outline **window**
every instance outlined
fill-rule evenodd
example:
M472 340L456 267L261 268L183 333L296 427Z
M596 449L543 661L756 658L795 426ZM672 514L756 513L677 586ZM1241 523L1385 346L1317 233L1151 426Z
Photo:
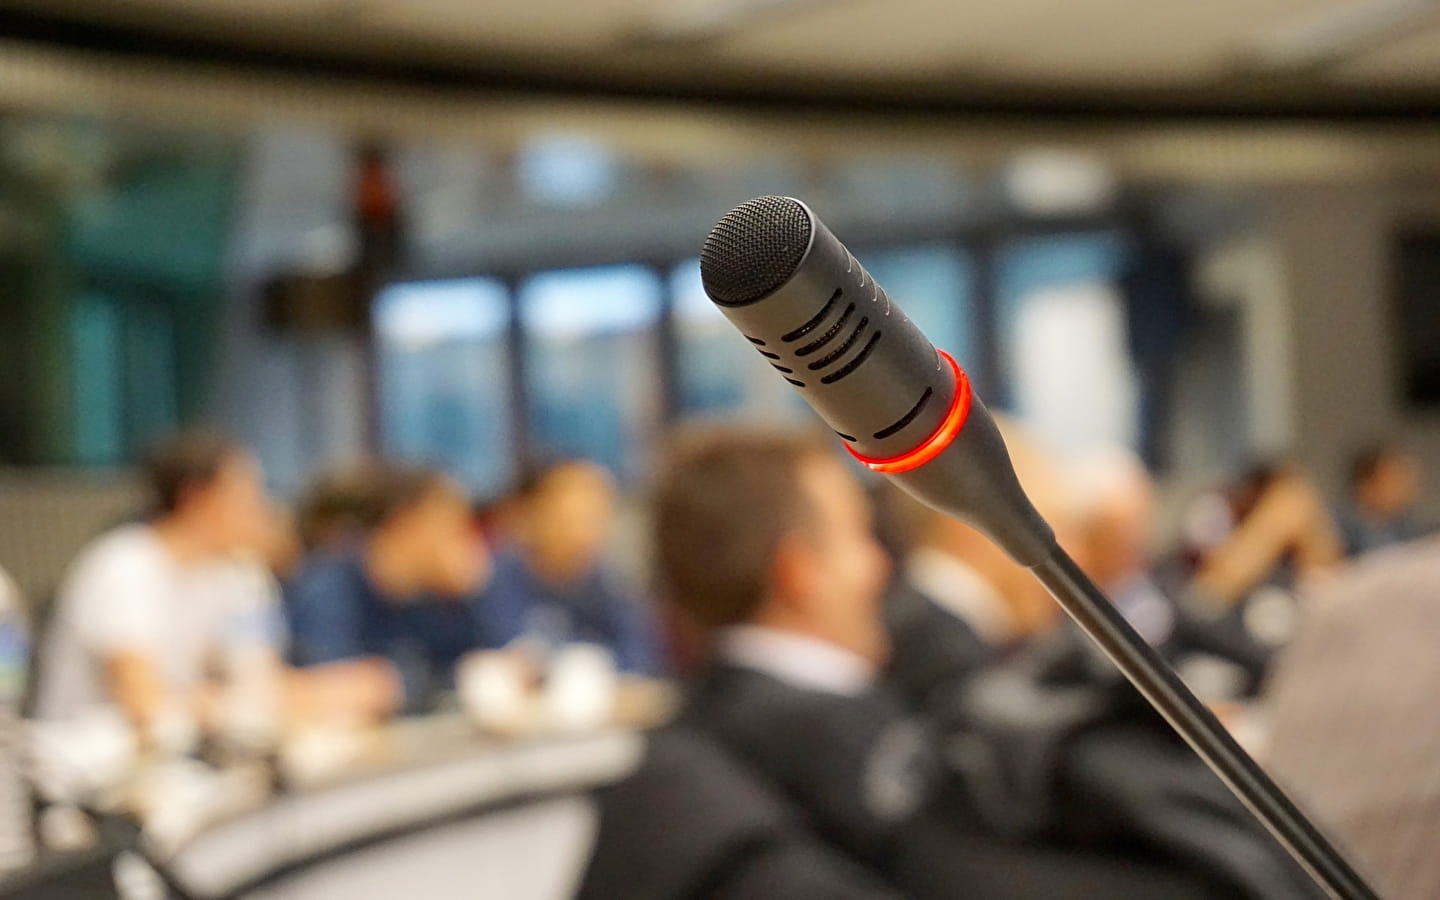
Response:
M505 489L514 471L506 341L509 322L508 292L501 281L478 279L404 283L384 289L377 299L375 319L380 372L380 418L383 449L390 455L440 466L478 493L489 496Z
M525 334L525 357L529 404L528 415L535 448L542 456L580 456L602 463L623 479L631 479L643 473L649 445L660 423L662 374L658 361L658 326L661 306L661 286L656 273L641 265L625 265L583 269L561 270L537 274L525 282L519 293L519 311Z
M1007 406L1028 423L1039 439L1055 452L1074 453L1101 446L1134 446L1137 439L1137 385L1129 354L1123 300L1114 286L1124 257L1121 239L1114 234L1098 233L1046 237L1019 241L1006 248L999 258L998 325L1008 398Z

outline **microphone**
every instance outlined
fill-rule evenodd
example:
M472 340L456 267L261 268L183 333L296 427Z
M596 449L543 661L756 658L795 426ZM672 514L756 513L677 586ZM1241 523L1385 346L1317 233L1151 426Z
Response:
M769 195L744 202L721 219L707 237L699 264L706 294L759 353L804 397L863 465L886 476L924 503L975 525L1040 580L1075 622L1324 889L1341 900L1376 900L1373 891L1057 544L1052 529L1033 507L1017 479L1000 433L959 363L934 347L840 242L801 201Z
M838 435L855 458L872 470L885 475L922 502L975 525L1023 565L1035 566L1053 554L1056 545L1051 528L1035 510L1018 481L998 428L959 363L934 347L832 233L798 199L763 196L736 207L717 224L706 241L700 259L702 282L708 296L754 347L795 388Z

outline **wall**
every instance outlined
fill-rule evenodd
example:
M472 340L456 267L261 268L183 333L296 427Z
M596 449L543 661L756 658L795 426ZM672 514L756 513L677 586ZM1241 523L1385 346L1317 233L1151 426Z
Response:
M1291 448L1333 492L1342 484L1346 459L1360 445L1379 437L1396 436L1419 453L1428 473L1424 506L1430 517L1440 519L1440 410L1421 413L1401 408L1396 361L1391 350L1390 241L1395 229L1406 222L1427 221L1440 225L1440 187L1357 183L1344 185L1289 187L1268 191L1263 228L1280 263L1285 289L1284 315L1267 325L1272 344L1290 354Z

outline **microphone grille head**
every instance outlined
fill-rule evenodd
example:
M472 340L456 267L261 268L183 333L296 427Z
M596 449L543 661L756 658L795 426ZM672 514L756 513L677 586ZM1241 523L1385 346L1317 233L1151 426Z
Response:
M714 226L706 240L700 258L702 284L708 296L720 306L742 306L764 298L788 281L799 266L809 247L812 230L811 218L806 208L793 198L765 196L750 200L732 210Z

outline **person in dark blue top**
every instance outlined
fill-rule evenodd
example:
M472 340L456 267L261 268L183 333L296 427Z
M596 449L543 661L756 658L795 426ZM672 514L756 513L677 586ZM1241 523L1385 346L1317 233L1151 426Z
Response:
M1416 460L1397 446L1379 445L1357 454L1351 463L1348 482L1349 495L1338 516L1348 555L1356 556L1391 545L1408 542L1422 536L1425 530L1416 520L1415 508L1420 488L1420 471Z
M476 609L483 644L491 649L528 644L542 655L570 643L592 643L608 648L621 672L644 675L660 675L662 664L657 628L648 605L602 568L601 557L615 519L615 490L609 475L599 466L583 461L565 461L548 467L527 478L520 491L514 544L496 556L492 580L477 600Z
M437 691L450 683L456 662L477 643L473 611L465 600L482 586L489 560L483 543L471 527L467 501L458 484L438 472L426 469L406 469L371 463L348 482L357 488L351 510L355 532L349 541L337 541L311 558L287 588L286 604L291 626L293 663L304 667L346 660L366 660L388 675L391 711L422 710Z

